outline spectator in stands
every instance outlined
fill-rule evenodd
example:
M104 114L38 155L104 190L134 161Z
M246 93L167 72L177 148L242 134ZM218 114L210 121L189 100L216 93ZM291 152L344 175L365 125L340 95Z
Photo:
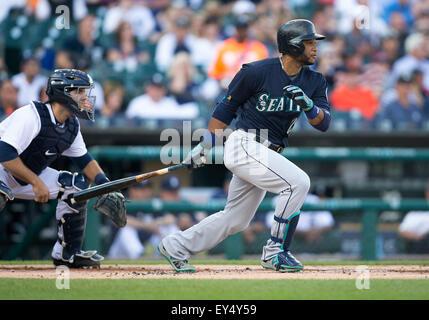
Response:
M241 68L242 64L263 59L268 57L268 51L264 44L258 41L251 39L248 32L251 22L249 17L245 15L236 17L234 24L236 31L234 36L225 40L218 45L215 56L208 73L209 76L219 81L222 89L226 89L233 77Z
M337 21L335 14L334 6L329 4L321 5L316 8L313 16L310 20L315 24L316 30L322 34L327 36L329 40L338 32Z
M423 74L423 83L425 90L429 90L429 62L427 58L429 54L427 40L423 34L417 33L413 33L406 38L405 45L406 55L396 61L393 66L393 70L392 70L395 80L401 75L412 72L413 70L420 69Z
M409 130L417 129L421 127L423 118L423 113L422 108L419 107L415 98L412 94L411 83L412 85L412 78L411 74L403 74L397 80L395 90L395 95L388 100L385 98L386 104L382 106L381 115L381 119L390 119L391 125L394 129Z
M392 1L390 5L385 8L383 13L383 17L386 22L390 22L392 15L396 13L400 13L404 18L405 24L406 22L407 27L411 27L414 23L414 19L412 11L412 5L411 1L407 0L400 0L396 1Z
M422 10L416 14L415 28L416 32L423 34L428 37L429 33L429 1L425 1L427 6L427 7Z
M320 46L318 53L317 70L318 72L322 73L325 77L328 83L328 91L330 92L334 85L335 81L335 73L337 69L343 62L340 55L335 51L335 48L332 43L326 41L326 44Z
M371 44L370 33L364 28L359 24L358 18L355 17L353 27L351 31L345 34L345 42L346 54L355 53L359 54L363 60L367 60L370 57L374 50L374 48Z
M167 72L173 62L174 59L177 54L183 52L189 54L192 64L197 65L203 63L204 57L198 51L198 46L199 42L197 37L190 33L191 19L187 16L180 16L174 20L173 29L165 34L159 39L155 52L155 62L158 69L162 72Z
M88 14L78 22L78 26L77 35L66 39L63 44L59 54L68 56L74 67L78 69L82 69L82 66L91 67L94 60L101 59L103 54L102 46L97 43L94 39L94 34L95 30L94 26L95 18L92 14Z
M183 231L191 227L195 224L195 222L191 214L187 213L180 213L177 218L177 225L180 230Z
M47 86L46 85L44 86L40 89L38 101L40 101L44 103L48 102L49 98L46 93Z
M116 234L108 253L109 258L116 259L138 259L144 254L145 250L144 243L148 241L153 234L159 234L158 226L150 213L139 212L135 213L127 213L127 225L119 230ZM134 184L128 188L128 199L131 201L143 201L152 199L152 186L149 180Z
M400 55L400 42L398 37L394 32L390 32L380 38L380 48L374 53L373 58L374 59L386 60L391 68Z
M118 82L107 81L103 84L104 98L104 102L103 106L99 109L95 110L95 116L98 122L105 120L107 123L111 124L116 117L121 116L121 110L123 103L125 92L124 88L122 84Z
M104 19L103 32L107 34L114 32L123 21L127 22L131 25L133 33L140 41L148 38L155 29L156 22L150 9L145 6L144 2L140 1L126 0L120 0L118 4L110 7L107 11Z
M420 1L414 1L412 4L412 14L416 19L416 20L428 14L429 14L429 0L422 0Z
M0 83L0 116L7 116L11 114L14 110L18 108L18 89L16 88L11 80L5 80Z
M207 72L213 58L216 46L220 43L221 39L219 20L217 16L208 16L204 19L201 31L197 34L198 38L198 49L200 58L197 67L201 67L204 72Z
M390 17L389 24L389 29L386 34L390 33L394 33L396 38L398 38L399 42L398 52L398 56L402 56L405 54L405 50L404 43L409 34L409 28L407 25L405 18L401 12L393 12Z
M179 105L176 100L172 97L167 96L167 84L163 75L156 73L149 81L145 89L145 93L132 99L129 104L126 111L126 115L128 118L151 119L168 119L179 120L192 119L199 115L199 109L194 105Z
M330 100L334 110L344 112L359 112L362 117L367 120L372 120L375 116L379 107L379 101L371 88L359 83L361 70L361 63L355 59L360 59L358 54L352 54L345 60L350 60L349 64L346 62L347 69L339 72L336 85L330 96Z
M278 55L277 40L277 31L282 24L286 21L293 19L292 12L288 9L288 5L285 1L279 0L273 0L269 1L264 1L259 4L257 12L261 13L255 18L256 20L252 24L249 31L255 39L263 43L266 47L270 56ZM317 31L318 30L324 31L318 26L314 20L311 20L315 23ZM247 14L252 16L254 13L253 11Z
M391 76L390 71L389 63L387 57L379 55L381 56L374 56L371 62L364 65L362 71L361 78L363 82L367 87L371 88L377 99L381 99L380 98L387 88L387 84Z
M42 87L46 85L47 79L46 77L39 74L40 70L40 63L38 59L34 57L29 57L23 60L20 73L12 77L12 82L19 91L18 96L18 106L23 106L29 103L34 100L38 100L39 94Z
M414 253L416 254L429 253L429 211L409 211L405 216L399 227L399 234L401 238L405 241L407 253ZM429 182L426 187L425 194L425 199L429 202Z
M222 40L221 38L219 18L214 15L210 15L204 21L200 35L199 33L198 46L201 59L199 59L199 65L195 65L203 74L203 81L197 86L196 91L197 98L201 100L209 101L210 104L220 93L220 88L217 80L206 76L212 61L213 61L216 48Z
M107 58L109 62L115 63L120 62L126 65L128 70L136 70L138 64L141 63L143 64L148 62L150 60L150 56L147 51L143 51L138 48L136 36L134 35L131 24L126 21L124 21L119 24L115 33L115 38L116 42L114 47L110 48L107 52Z
M326 210L322 211L301 211L298 226L297 224L296 235L298 238L302 238L308 243L315 243L321 241L324 235L330 231L334 228L335 222L334 218L331 212ZM322 185L316 187L312 194L308 194L308 195L305 201L307 203L316 203L324 199L332 197L332 189Z
M175 98L178 103L182 104L196 101L193 95L193 89L197 87L197 83L194 83L194 78L196 74L196 69L192 63L189 54L185 52L181 52L176 54L172 63L167 73L169 81L168 88L170 92Z
M225 177L222 188L221 188L217 190L212 194L211 199L216 200L220 200L218 199L224 200L228 199L227 198L229 187L232 177L232 173L229 171L228 171Z
M411 77L411 94L417 105L421 109L423 121L429 124L429 91L425 90L423 86L423 74L421 70L417 69L412 72Z

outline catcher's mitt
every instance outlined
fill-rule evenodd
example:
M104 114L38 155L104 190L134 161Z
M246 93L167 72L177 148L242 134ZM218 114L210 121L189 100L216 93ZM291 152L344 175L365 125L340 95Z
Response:
M118 192L112 192L107 194L106 194L97 199L96 203L93 205L94 209L104 214L110 218L118 229L125 226L127 222L126 209L126 202L125 198L122 193Z

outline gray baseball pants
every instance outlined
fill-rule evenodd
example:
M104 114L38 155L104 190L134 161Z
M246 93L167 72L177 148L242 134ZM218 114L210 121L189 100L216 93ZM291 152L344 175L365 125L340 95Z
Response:
M268 148L263 144L255 141L255 134L240 130L236 130L230 135L225 143L224 152L224 165L234 174L229 188L226 206L223 210L209 216L197 224L186 230L165 237L162 242L168 253L178 259L187 260L192 255L202 251L208 250L214 247L229 235L239 232L248 227L267 191L279 195L276 204L274 221L271 228L271 237L263 248L261 260L269 260L283 250L283 244L271 239L285 239L288 229L287 220L298 215L310 187L310 179L306 173L282 155Z

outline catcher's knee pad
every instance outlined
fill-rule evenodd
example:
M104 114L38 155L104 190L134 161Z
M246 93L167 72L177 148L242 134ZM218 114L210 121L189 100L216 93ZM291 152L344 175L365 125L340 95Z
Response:
M273 225L271 229L271 241L281 244L281 249L287 251L292 241L293 236L295 232L297 224L298 224L300 211L298 211L290 216L288 219L274 216L274 221Z
M65 202L65 203L73 212L77 213L83 209L87 205L87 201L78 202L72 205L67 200L68 195L72 193L86 189L89 187L89 181L84 174L80 173L73 173L66 171L60 171L58 178L58 183L60 187L59 193L57 198L61 201ZM67 210L68 212L71 210Z
M14 198L14 196L12 192L6 184L1 181L0 182L0 210L1 212L4 208L7 202L7 201L15 199Z

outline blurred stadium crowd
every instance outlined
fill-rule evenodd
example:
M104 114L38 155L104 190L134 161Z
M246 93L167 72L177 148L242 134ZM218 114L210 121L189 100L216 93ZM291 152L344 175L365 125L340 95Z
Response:
M293 18L311 18L319 32L327 36L327 40L319 42L318 61L313 67L325 75L329 83L328 91L334 118L331 130L429 130L429 0L252 0L1 0L0 7L0 112L3 117L34 99L46 101L45 88L47 76L54 68L75 68L90 72L96 83L95 91L97 112L95 123L84 122L81 126L95 126L101 128L142 126L148 128L171 127L183 120L190 119L197 128L205 126L217 100L223 96L225 88L243 63L277 55L276 34L280 25ZM303 121L297 123L295 130L312 129Z

